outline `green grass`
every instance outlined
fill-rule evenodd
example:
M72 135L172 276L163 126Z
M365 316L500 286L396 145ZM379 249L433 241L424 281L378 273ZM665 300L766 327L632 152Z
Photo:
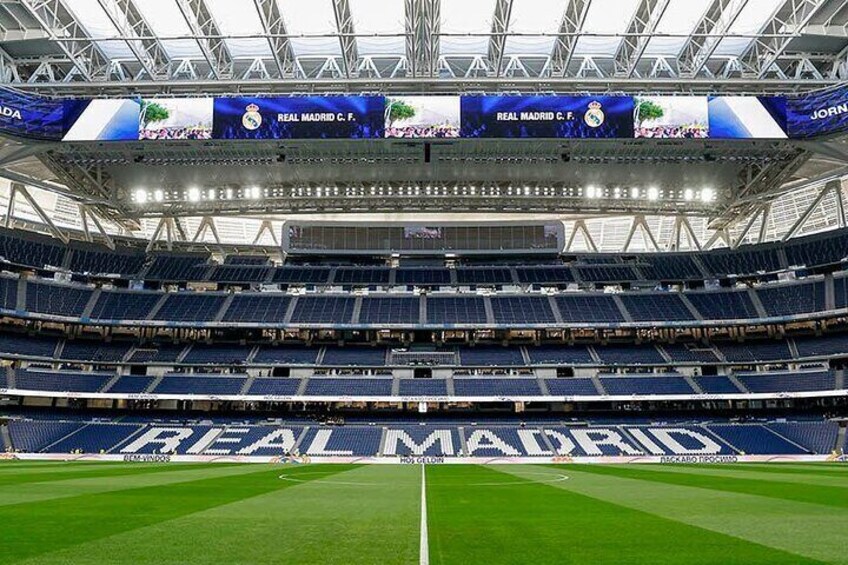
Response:
M415 563L419 562L421 466L127 464L6 462L0 464L0 563L168 564L271 563ZM438 465L425 468L430 563L478 563L707 564L788 564L848 562L848 466L784 464L779 465L649 466Z

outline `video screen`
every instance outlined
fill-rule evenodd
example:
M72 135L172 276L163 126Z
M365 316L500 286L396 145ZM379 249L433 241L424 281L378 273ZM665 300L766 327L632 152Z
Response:
M427 227L420 226L416 227L404 227L404 239L434 240L442 238L442 229L439 227Z
M458 138L460 134L460 96L397 96L386 98L384 111L385 121L385 138Z
M140 99L95 99L93 100L70 100L65 102L64 113L65 133L62 140L69 141L132 141L138 139L141 104Z
M160 98L158 99L143 99L141 103L138 139L145 140L204 140L212 138L213 118L213 98L171 99Z
M708 103L706 97L695 97L653 96L651 97L635 97L634 102L634 134L636 138L681 139L703 139L709 137Z
M728 139L785 139L787 135L785 130L786 126L786 99L781 97L720 96L710 98L708 103L709 119L709 138Z

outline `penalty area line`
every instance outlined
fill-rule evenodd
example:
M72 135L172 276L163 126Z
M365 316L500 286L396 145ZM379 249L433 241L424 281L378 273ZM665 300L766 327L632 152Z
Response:
M419 565L429 565L429 545L428 538L427 515L426 490L426 479L425 466L422 462L421 467L421 505L420 528L420 540Z

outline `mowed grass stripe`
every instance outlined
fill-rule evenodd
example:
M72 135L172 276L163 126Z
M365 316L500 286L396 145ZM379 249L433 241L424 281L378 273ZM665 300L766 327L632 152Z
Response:
M0 488L31 483L41 483L55 481L64 481L80 478L114 477L154 473L165 473L197 468L195 463L173 464L167 464L131 464L124 466L105 466L97 468L72 469L65 469L57 471L47 468L27 469L15 474L0 475Z
M150 525L281 489L286 489L297 483L279 481L279 466L256 466L256 472L243 475L211 477L173 484L130 489L58 499L28 504L0 507L0 548L0 563L11 563L116 534ZM114 546L110 553L99 556L102 562L114 561L120 548ZM337 466L332 470L340 473L351 467ZM191 539L182 542L190 545ZM206 470L216 470L210 465ZM157 540L147 540L153 545ZM303 480L312 480L306 475Z
M540 474L556 475L550 469L522 467L525 477L506 475L512 466L504 466L505 471L487 467L458 465L428 467L428 504L431 562L448 564L485 563L583 563L620 565L625 563L666 564L674 563L699 564L802 564L819 562L797 555L581 494L568 488L569 481L539 484Z
M420 469L414 466L368 465L340 472L334 467L306 466L294 469L282 467L275 472L309 481L300 483L277 480L287 487L171 519L39 556L25 563L32 565L48 565L71 563L78 565L100 565L106 556L114 555L119 562L147 565L210 563L289 564L305 563L340 564L358 563L401 564L417 563L420 480Z
M261 471L261 467L252 465L204 465L196 464L173 470L167 470L167 464L137 464L137 468L150 466L151 470L156 469L161 471L140 474L74 478L74 479L6 486L0 488L0 507L18 504L25 504L48 500L138 488L164 485L216 477L243 475Z
M569 475L569 480L549 485L553 488L563 489L708 530L828 563L848 563L848 555L845 551L845 533L848 529L848 512L841 508L738 493L716 489L697 488L588 472L590 465L547 466L546 469ZM523 478L532 477L533 466L499 466L498 470ZM632 527L628 522L622 522L622 527ZM718 483L726 479L714 478Z
M749 478L719 478L702 475L695 469L689 473L678 474L659 471L654 465L645 464L641 465L580 465L582 472L648 481L660 482L677 485L768 497L831 506L848 509L848 494L841 488L806 484L784 481L766 481Z
M763 472L759 469L750 469L740 466L713 465L708 467L700 467L694 468L689 465L667 465L652 465L650 470L655 472L730 478L799 484L804 484L836 488L848 488L848 468L842 474L827 474Z

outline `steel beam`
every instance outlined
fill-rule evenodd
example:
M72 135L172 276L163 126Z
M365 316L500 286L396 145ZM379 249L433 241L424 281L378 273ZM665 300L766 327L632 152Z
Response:
M713 0L704 15L695 27L680 53L677 63L678 67L678 75L686 77L695 77L703 70L719 44L746 5L749 0Z
M87 81L108 80L110 73L111 63L98 46L79 23L65 4L63 0L20 0L19 5L29 13L49 35L51 39L68 58L78 73Z
M233 77L234 68L233 59L225 42L224 37L204 0L176 0L178 5L210 68L211 76L215 79L228 79Z
M786 0L783 4L771 18L764 25L759 36L755 38L739 58L742 68L743 76L761 79L770 72L778 59L792 40L800 35L804 28L819 9L825 4L826 0Z
M153 80L165 80L169 78L170 58L161 42L157 39L155 34L138 9L134 0L98 0L102 8L121 35L128 38L126 42L146 74Z
M344 76L348 78L355 77L357 74L358 62L359 58L355 35L353 20L348 0L332 0L339 41L341 49Z
M437 68L439 57L440 9L440 0L404 0L406 45L407 77L434 77L438 75Z
M273 56L279 79L291 78L295 76L295 56L289 39L287 30L277 0L254 0L255 5L265 32L268 36L268 43Z
M501 76L504 56L504 51L511 14L513 4L513 0L496 0L492 22L491 34L487 54L487 61L489 69L489 76Z
M559 26L558 34L551 54L550 73L552 77L566 77L569 65L573 57L574 49L584 22L589 5L589 0L569 0Z
M613 63L615 76L629 78L633 75L645 49L669 4L670 0L640 0L639 4L615 55Z

